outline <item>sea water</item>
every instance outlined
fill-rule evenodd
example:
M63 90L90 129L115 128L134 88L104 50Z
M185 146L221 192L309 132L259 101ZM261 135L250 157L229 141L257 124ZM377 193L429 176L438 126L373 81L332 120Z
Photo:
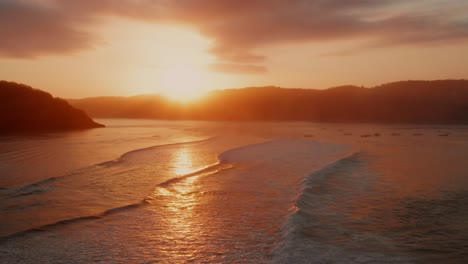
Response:
M468 257L468 169L465 164L468 153L468 128L463 126L394 126L353 124L207 122L128 120L98 120L108 127L92 130L34 135L2 136L0 142L0 263L187 263L464 263Z

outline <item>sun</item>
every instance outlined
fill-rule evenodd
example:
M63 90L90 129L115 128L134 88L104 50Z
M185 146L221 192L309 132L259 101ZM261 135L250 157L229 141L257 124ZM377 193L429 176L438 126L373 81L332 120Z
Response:
M206 90L206 85L205 74L194 66L178 64L180 65L174 65L167 68L160 74L160 86L162 95L171 100L185 103L194 101L200 99Z

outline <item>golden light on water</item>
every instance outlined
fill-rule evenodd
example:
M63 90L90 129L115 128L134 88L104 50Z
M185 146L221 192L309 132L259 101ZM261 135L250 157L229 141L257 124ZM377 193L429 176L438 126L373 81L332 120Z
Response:
M234 167L229 164L221 164L200 168L200 154L190 144L174 148L173 154L168 161L170 164L170 173L174 175L174 178L157 187L154 192L151 198L152 203L162 205L153 207L157 211L157 215L164 215L165 217L157 219L157 225L154 227L160 230L164 230L164 234L165 238L174 242L169 247L163 248L169 256L175 252L183 252L182 254L188 258L194 258L201 254L197 245L208 245L209 243L207 234L209 234L212 220L211 215L206 213L205 209L202 205L204 200L209 199L211 200L211 196L206 196L207 189L202 183L204 178L217 174L220 171ZM215 231L220 230L215 227Z
M173 165L172 165L177 176L181 176L190 173L194 171L193 164L193 158L191 153L186 147L182 147L176 152L174 162L173 160Z
M176 178L174 182L170 182L166 185L156 188L153 199L157 202L165 204L157 210L164 210L164 215L168 215L157 224L159 229L162 225L168 237L175 241L197 240L201 232L199 229L200 225L197 221L198 217L196 217L195 207L199 202L199 197L195 195L197 188L195 181L203 174L189 174L194 172L194 154L189 147L183 146L174 151L174 155L171 160L171 167ZM184 241L179 244L174 244L172 249L187 250L187 248L183 249L179 248L184 246ZM188 174L188 177L183 177Z
M179 177L180 181L171 182L164 186L160 187L155 190L155 195L168 196L175 196L181 199L180 201L183 201L185 195L193 191L193 183L202 175L191 175L197 170L194 166L194 160L193 154L188 147L182 146L174 152L174 156L172 157L172 161L171 168L176 179ZM183 177L187 175L190 175L189 177Z

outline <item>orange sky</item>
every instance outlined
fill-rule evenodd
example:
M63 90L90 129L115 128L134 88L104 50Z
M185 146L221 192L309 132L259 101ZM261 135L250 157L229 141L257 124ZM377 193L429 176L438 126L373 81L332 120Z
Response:
M414 79L468 79L468 3L464 1L425 0L409 4L405 1L311 0L277 1L258 0L248 1L192 0L169 1L159 0L94 1L90 0L0 0L0 79L24 83L61 97L74 98L103 95L130 95L148 93L160 93L174 97L192 97L210 89L271 85L286 87L321 88L345 84L370 86L392 81Z

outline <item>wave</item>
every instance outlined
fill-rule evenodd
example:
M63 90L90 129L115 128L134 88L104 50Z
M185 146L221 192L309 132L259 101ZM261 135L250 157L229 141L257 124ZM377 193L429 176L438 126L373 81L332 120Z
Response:
M181 183L186 180L188 180L193 177L198 177L209 176L214 175L222 171L234 168L235 166L223 162L219 162L213 165L208 166L195 172L187 174L183 176L170 179L157 185L152 193L143 200L150 203L154 200L158 199L162 194L162 196L185 195L212 195L214 192L188 192L184 193L176 188L171 188L175 185ZM161 193L161 189L165 190Z
M320 220L315 217L315 204L324 202L309 196L310 193L315 193L324 191L314 185L318 182L326 180L327 176L332 175L337 172L343 170L347 171L352 170L354 165L360 161L361 152L356 151L348 154L323 166L303 179L301 183L301 188L295 200L290 214L287 218L286 222L282 229L282 235L278 245L272 250L272 257L273 263L308 263L313 259L319 262L329 262L333 259L339 262L344 260L338 258L339 250L329 245L324 247L319 240L315 240L306 234L305 229L312 223L320 226ZM336 258L332 257L337 254Z
M168 180L157 185L157 187L167 187L171 185L187 179L187 178L195 176L198 176L205 173L207 174L211 174L216 173L222 170L233 168L233 166L231 165L226 164L222 162L218 162L218 163L212 165L206 166L207 167L201 169L194 172L189 173L180 177L176 177Z
M86 221L91 221L101 219L106 216L110 215L127 210L135 209L148 204L145 200L141 201L141 202L118 207L107 210L97 215L82 216L68 219L61 220L53 223L40 226L17 232L0 237L0 244L8 241L15 238L24 236L32 233L39 232L44 232L49 231L54 228L75 223Z
M379 222L375 217L367 215L369 210L377 208L386 201L385 196L375 197L372 193L380 176L372 168L373 156L363 152L354 152L333 162L310 174L302 180L301 188L295 200L293 208L282 229L282 236L277 246L272 252L272 263L308 263L312 262L321 263L379 263L384 260L390 263L411 263L411 256L395 249L395 241L386 234L378 231L380 227ZM360 211L366 216L360 215Z
M67 219L61 220L54 223L44 225L17 232L4 236L0 237L0 244L14 238L23 236L32 233L49 231L54 228L65 225L86 221L91 221L101 219L104 217L124 211L137 209L143 206L151 204L151 201L157 198L153 195L149 195L139 202L117 207L106 210L101 213L97 215L83 216ZM191 177L208 175L212 175L219 172L223 170L229 169L233 167L227 164L218 163L213 165L203 168L197 171L180 177L174 178L164 182L157 185L155 189L160 188L170 189L171 185L178 183ZM189 193L186 195L191 195L194 193Z
M285 154L283 153L284 141L289 142L292 140L270 140L259 143L251 144L233 148L225 151L217 155L218 162L182 176L178 177L173 177L154 186L152 190L148 193L139 202L108 209L97 215L85 216L81 216L67 220L63 220L37 228L27 229L32 232L35 230L48 230L52 227L84 220L95 220L123 210L133 210L145 205L157 202L158 199L165 196L194 195L216 195L216 191L206 192L201 191L193 192L184 192L183 188L174 188L185 181L189 184L192 177L202 177L215 174L235 167L237 163L248 162L246 163L267 161L271 155L261 155L266 152L273 153L279 152L282 158ZM130 153L137 153L144 151L153 150L162 146L161 146L146 148L129 152L123 155L117 160L111 164L125 161ZM41 181L35 184L29 185L24 189L26 189L47 183L52 183L58 180L58 178L52 178ZM203 140L186 143L179 143L164 145L164 146L173 145L190 144L209 141L215 138L211 138ZM291 148L299 147L303 145L300 140L294 140ZM105 175L109 175L107 168L103 168L100 164L101 169L106 170ZM116 173L124 173L119 167ZM108 164L103 167L113 166ZM31 193L27 195L32 195L36 193ZM255 146L261 146L259 149ZM274 158L277 158L275 153Z
M37 194L43 193L51 189L51 187L49 186L41 186L52 182L53 182L57 179L56 177L52 177L40 181L25 185L22 186L17 188L0 188L2 192L2 198L8 199L12 198L21 197Z
M4 186L0 187L0 191L7 193L7 196L15 196L20 193L26 191L31 188L37 188L38 186L50 183L62 178L73 176L79 173L84 170L88 170L97 167L108 167L117 165L125 161L128 156L134 154L141 152L154 150L158 148L170 146L175 146L187 144L193 144L206 142L214 139L218 137L212 137L204 139L192 141L172 143L152 146L134 150L127 152L123 154L118 158L114 160L104 162L95 164L90 166L78 169L70 173L60 176L52 177L43 179L35 182L29 183L19 186L6 187ZM33 194L37 194L47 190L40 191L32 192L26 195Z
M118 158L117 159L96 164L93 166L99 166L104 167L116 165L123 162L131 155L137 154L141 152L151 151L162 147L175 146L193 144L205 142L215 139L219 137L210 137L208 138L199 140L182 142L173 143L158 145L143 148L130 151L123 154Z
M173 178L156 185L152 193L148 195L139 202L113 208L104 211L97 215L81 216L73 218L61 220L53 223L31 228L26 230L17 232L0 237L0 243L4 242L10 239L36 232L40 232L49 231L54 228L61 226L79 222L97 220L110 215L124 211L137 209L143 206L151 204L158 196L154 194L157 189L165 188L170 193L176 192L171 186L193 177L198 177L215 174L227 169L233 168L232 165L219 162L217 163L179 177ZM40 193L43 191L39 185L52 182L56 180L56 178L49 178L36 183L24 186L15 190L17 193L13 195L10 194L11 197L24 196ZM193 195L193 193L187 193L186 195ZM174 143L169 145L175 145Z

